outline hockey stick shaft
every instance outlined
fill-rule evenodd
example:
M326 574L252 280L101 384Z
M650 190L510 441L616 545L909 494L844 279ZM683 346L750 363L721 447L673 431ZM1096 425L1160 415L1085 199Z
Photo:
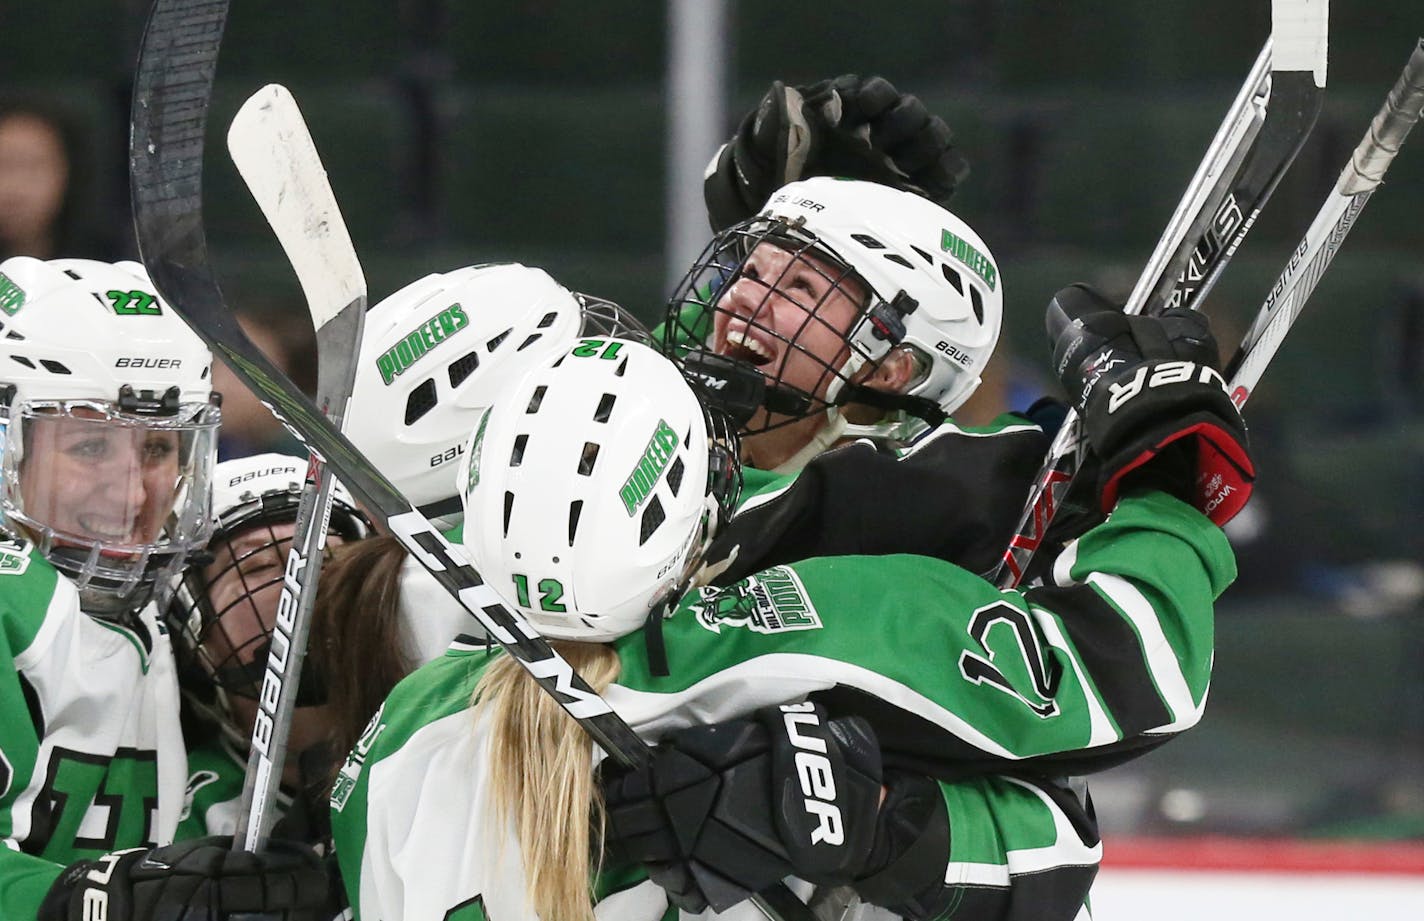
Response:
M651 749L542 637L478 575L461 549L454 548L281 371L245 335L225 302L210 263L202 217L202 166L206 117L229 0L154 0L142 40L131 115L130 176L136 236L141 256L155 286L167 302L308 449L318 461L328 464L360 503L479 621L486 631L618 764L641 765L648 761ZM781 885L751 899L773 921L809 918L809 910Z
M1273 0L1271 93L1265 121L1236 170L1221 173L1217 188L1210 193L1194 192L1200 168L1172 223L1186 222L1188 235L1175 258L1162 262L1163 272L1150 285L1151 265L1133 294L1145 300L1128 303L1128 312L1157 312L1169 305L1196 306L1229 260L1304 143L1318 115L1325 81L1328 11L1326 0ZM1080 462L1081 426L1076 412L1068 413L1030 490L1017 530L991 578L1002 587L1017 585L1045 538L1050 522L1068 495ZM1205 209L1192 221L1182 216L1192 200ZM1208 149L1207 162L1228 159L1220 151ZM1244 137L1244 133L1218 132L1217 137ZM1238 108L1235 103L1225 122L1229 125ZM1180 263L1187 266L1180 276L1175 274ZM1195 249L1185 245L1196 238ZM1248 96L1244 89L1237 102Z
M255 93L238 111L229 129L228 144L233 160L288 257L302 287L312 318L318 353L317 402L333 425L340 427L352 391L366 303L364 275L321 162L297 105L286 88L271 84ZM252 737L234 848L260 851L265 847L274 818L272 809L283 769L326 544L334 479L324 463L313 454L299 504Z
M1342 171L1337 182L1262 305L1258 315L1226 368L1233 403L1244 405L1362 211L1383 178L1398 151L1424 111L1424 38L1417 42L1407 64Z
M1153 291L1166 279L1172 278L1174 266L1179 279L1185 276L1188 260L1196 258L1206 244L1204 220L1211 212L1213 200L1219 208L1230 177L1239 166L1259 132L1270 84L1272 42L1268 39L1226 115L1131 292L1124 308L1125 313L1143 313Z
M202 133L227 0L156 0L145 37L136 86L130 153L136 230L140 251L157 288L213 350L311 452L334 469L351 492L513 656L618 761L633 764L646 759L646 746L525 620L509 608L472 568L462 549L453 548L290 380L249 340L224 302L208 258L201 213Z
M1233 173L1238 169L1261 127L1261 101L1268 88L1271 43L1268 39L1214 137L1137 282L1125 308L1127 312L1140 313L1162 279L1171 277L1173 268L1181 269L1196 250L1186 242L1190 232L1203 228L1210 207L1222 201ZM1050 523L1066 495L1077 468L1081 436L1078 414L1070 410L1050 445L1043 464L1032 485L1014 535L990 579L1003 588L1019 583L1032 557L1042 543Z

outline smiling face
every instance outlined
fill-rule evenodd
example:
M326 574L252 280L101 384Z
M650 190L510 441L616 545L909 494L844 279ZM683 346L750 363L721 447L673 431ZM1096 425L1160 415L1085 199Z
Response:
M25 459L21 467L20 486L26 516L51 528L62 542L66 536L116 547L137 546L155 541L173 508L180 483L180 442L178 433L117 424L91 409L75 408L70 415L35 415L25 421Z
M860 315L868 291L848 270L803 249L793 252L763 240L750 252L735 278L715 304L712 343L713 351L758 367L768 382L793 389L817 401L824 401L832 380L839 376L851 352L846 337ZM794 422L760 409L745 427L750 434L744 439L744 459L761 467L774 467L790 456L827 422L824 413L816 412Z
M245 738L250 737L258 708L257 699L283 588L283 577L296 525L289 521L278 523L257 523L212 546L213 561L203 568L202 577L212 614L197 641L214 679L226 692L233 730ZM325 705L295 707L283 780L292 785L299 779L298 760L300 753L325 739L328 719ZM328 534L328 548L341 544L342 538Z

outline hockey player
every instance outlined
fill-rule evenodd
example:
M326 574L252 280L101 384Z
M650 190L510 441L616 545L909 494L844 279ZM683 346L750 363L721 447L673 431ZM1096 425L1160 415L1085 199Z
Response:
M203 553L196 554L182 577L167 613L176 648L180 685L196 717L191 724L187 797L178 838L234 833L259 696L278 612L307 464L307 459L271 453L219 462L214 471L214 533ZM279 836L314 841L324 838L326 786L336 758L327 742L329 720L323 676L310 663L302 672L278 797L289 817L278 829ZM327 539L328 550L365 538L371 525L339 482L335 485Z
M225 919L234 911L271 911L276 918L303 919L327 893L315 856L280 845L266 855L233 855L227 839L208 839L170 846L183 800L184 760L172 650L154 605L189 552L206 541L218 414L210 386L211 357L198 339L157 296L139 264L66 259L48 261L16 256L0 264L0 316L6 355L0 374L0 416L3 420L0 501L7 533L0 570L0 650L13 667L0 669L0 835L0 917L54 921L103 916L111 921L178 915L194 919Z
M468 436L483 410L540 360L567 350L582 336L608 333L646 339L648 331L616 304L566 289L541 269L517 264L474 265L424 277L393 293L369 310L346 429L351 440L412 503L457 541L462 514L455 476ZM345 755L390 689L415 667L440 655L457 634L474 628L469 616L392 537L377 536L339 551L323 570L323 589L313 621L312 655L328 681L330 715L337 759Z
M333 824L345 883L361 918L589 918L591 892L608 916L662 918L670 900L690 911L723 910L784 876L857 888L861 896L904 917L935 917L979 887L962 875L963 846L1004 867L1024 831L986 821L1014 811L1056 848L1073 836L1056 800L1039 786L962 779L985 772L1054 773L1115 763L1193 724L1201 712L1211 660L1211 602L1235 573L1220 529L1172 492L1197 503L1189 470L1196 457L1223 451L1244 462L1240 421L1218 380L1191 362L1144 361L1136 335L1077 336L1089 353L1066 347L1061 368L1084 400L1090 436L1106 447L1104 500L1116 508L1060 561L1054 586L1006 594L957 567L926 557L825 558L771 568L727 588L681 593L733 497L732 449L666 365L635 343L593 340L531 375L483 417L467 451L465 540L478 570L550 638L637 732L662 744L648 769L605 775L610 849L598 867L601 809L587 739L508 658L473 647L429 665L397 687L352 753L333 793ZM648 641L655 623L666 635L667 675L653 668ZM947 780L955 794L926 783L926 772ZM1090 362L1110 352L1112 376ZM650 867L658 886L640 880L639 862ZM430 862L427 848L457 858Z

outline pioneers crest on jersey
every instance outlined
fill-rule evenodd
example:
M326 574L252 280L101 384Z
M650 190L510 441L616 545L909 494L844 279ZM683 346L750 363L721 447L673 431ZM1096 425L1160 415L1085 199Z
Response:
M359 780L363 766L372 746L386 726L382 719L384 708L384 702L368 723L353 749L348 755L334 783L329 799L332 810L339 812L344 809Z
M793 569L777 565L726 588L703 587L698 589L698 600L690 608L700 625L715 633L720 633L722 626L743 627L759 633L770 634L799 630L821 629L822 622L801 581Z
M29 541L14 537L0 536L0 575L21 575L25 573L30 563L33 544Z

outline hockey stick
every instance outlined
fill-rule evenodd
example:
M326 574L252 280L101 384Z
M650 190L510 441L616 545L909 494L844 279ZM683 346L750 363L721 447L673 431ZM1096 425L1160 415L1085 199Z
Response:
M1152 258L1129 299L1126 312L1156 312L1170 305L1198 306L1252 225L1311 131L1322 101L1325 81L1328 16L1327 0L1272 0L1271 89L1265 120L1238 169L1220 173L1215 189L1205 192L1198 188L1212 162L1230 162L1231 158L1218 147L1245 133L1228 129L1246 91L1237 99ZM1043 541L1052 520L1068 495L1081 460L1080 425L1077 413L1069 411L1034 482L1016 531L991 579L1003 588L1018 584ZM1174 224L1187 227L1175 257L1164 258ZM1193 218L1188 216L1194 206L1204 209ZM1246 85L1253 85L1254 70Z
M286 88L272 84L259 90L237 111L227 136L231 157L282 245L302 287L314 327L318 360L317 403L334 427L340 427L352 393L366 307L366 281L324 169L297 105ZM297 691L325 549L334 479L319 455L312 454L300 501L260 697L233 847L256 851L264 849L274 818L271 813L283 768Z
M131 115L130 176L136 235L144 265L164 298L316 457L331 467L355 497L479 621L489 635L618 763L633 766L647 763L649 747L556 651L476 573L461 548L452 547L411 504L247 338L224 300L209 262L202 216L202 166L204 127L229 0L155 0L142 40ZM762 912L772 919L810 918L808 909L782 885L752 897Z
M1239 407L1246 402L1285 337L1389 167L1413 127L1424 112L1424 39L1419 40L1402 72L1304 236L1268 294L1256 318L1226 368L1233 401Z

